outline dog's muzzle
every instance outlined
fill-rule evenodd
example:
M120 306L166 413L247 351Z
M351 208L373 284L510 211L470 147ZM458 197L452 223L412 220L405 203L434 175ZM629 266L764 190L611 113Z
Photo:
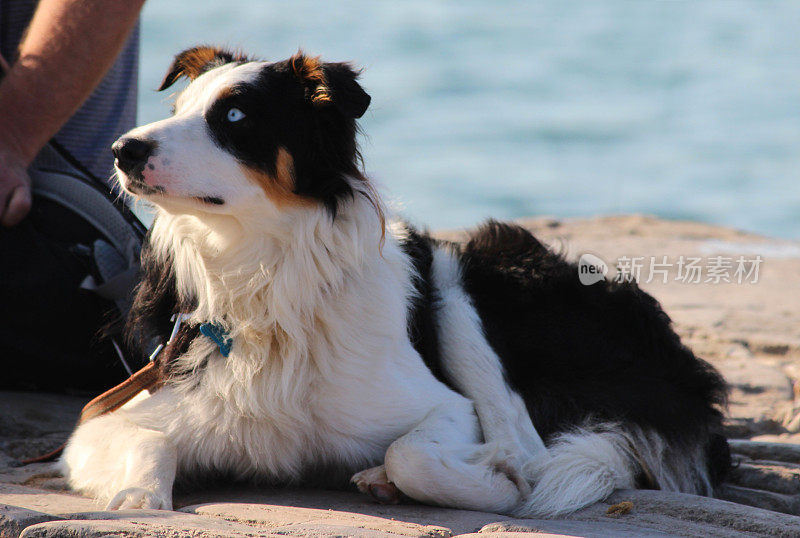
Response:
M115 165L123 172L133 177L140 176L145 164L156 148L156 143L151 140L141 139L130 137L120 137L112 146L112 152L116 159Z

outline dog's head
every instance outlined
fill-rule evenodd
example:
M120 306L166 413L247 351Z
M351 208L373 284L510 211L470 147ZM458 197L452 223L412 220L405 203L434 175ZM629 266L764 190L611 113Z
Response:
M124 189L174 212L206 211L234 215L255 203L279 212L298 206L322 205L335 214L338 201L353 194L353 181L365 181L360 171L355 119L362 116L370 103L370 97L357 82L358 73L347 63L327 63L299 52L287 60L273 63L253 61L242 55L214 47L201 46L184 51L176 56L159 89L164 90L184 76L192 82L176 98L173 117L134 129L115 142L113 147L119 179Z

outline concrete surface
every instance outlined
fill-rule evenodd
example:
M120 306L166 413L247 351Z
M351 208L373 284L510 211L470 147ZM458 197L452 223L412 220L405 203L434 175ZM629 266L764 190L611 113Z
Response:
M381 506L354 492L257 489L233 485L176 493L176 511L103 511L94 501L66 491L64 480L53 474L48 463L20 467L17 460L50 451L67 437L86 398L62 395L0 392L0 536L52 537L139 536L424 536L428 537L463 536L501 537L552 536L618 537L631 536L800 536L800 503L800 447L789 444L800 441L800 242L774 240L733 230L688 222L668 222L639 215L566 221L543 218L523 221L540 237L575 258L586 252L599 256L613 268L620 257L645 257L644 280L650 256L675 262L680 257L762 257L758 283L687 283L676 281L674 265L665 284L657 279L641 285L660 300L687 344L722 371L733 387L727 426L728 436L744 440L733 444L739 466L721 493L724 498L762 508L715 499L654 491L618 491L609 499L560 520L513 519L502 515L415 505ZM629 512L616 515L608 510L623 501L633 505ZM442 232L441 236L459 238L463 232Z

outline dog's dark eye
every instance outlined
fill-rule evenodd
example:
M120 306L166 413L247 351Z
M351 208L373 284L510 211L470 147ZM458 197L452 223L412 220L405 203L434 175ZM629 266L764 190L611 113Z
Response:
M240 109L233 107L228 110L226 117L229 122L237 122L241 120L247 116Z

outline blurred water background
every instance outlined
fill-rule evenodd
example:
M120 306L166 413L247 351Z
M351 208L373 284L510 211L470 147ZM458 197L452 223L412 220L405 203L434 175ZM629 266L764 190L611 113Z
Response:
M437 229L472 225L489 216L508 218L538 215L569 217L636 212L722 224L787 238L800 238L800 1L699 0L691 2L621 0L547 1L410 0L402 2L364 0L335 2L242 0L150 0L143 13L139 123L154 121L169 114L168 98L154 91L174 54L189 46L205 42L235 46L265 59L282 60L301 48L330 60L351 60L365 69L361 82L374 99L363 121L362 148L368 170L411 221Z

